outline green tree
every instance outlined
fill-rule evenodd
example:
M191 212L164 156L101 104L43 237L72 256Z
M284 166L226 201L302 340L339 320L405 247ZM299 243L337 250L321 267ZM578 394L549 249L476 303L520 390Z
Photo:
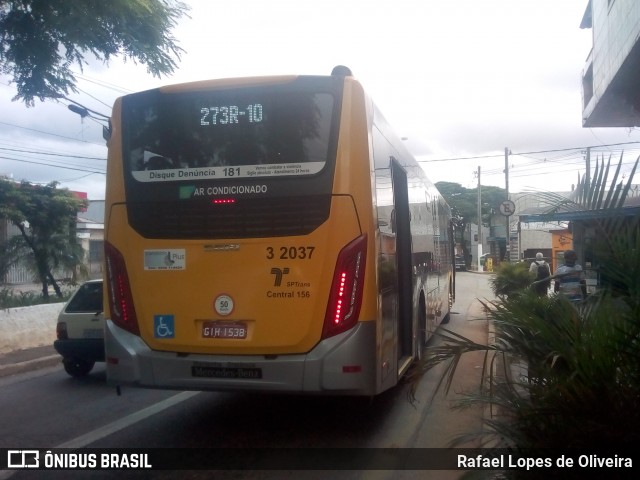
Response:
M146 64L148 72L157 77L171 73L177 67L174 58L179 59L182 50L170 32L187 10L187 6L175 0L0 0L0 72L11 76L17 87L17 94L13 100L23 100L27 106L34 106L34 99L58 98L76 90L76 79L71 69L74 64L81 68L88 63L84 55L90 53L105 64L113 57L121 54L126 59Z
M465 259L468 258L468 246L464 241L463 234L468 224L475 223L480 223L483 225L488 225L489 216L493 210L497 210L499 205L506 197L506 192L503 188L488 186L481 186L481 222L478 222L477 214L478 194L477 188L472 189L468 189L457 183L442 181L435 184L438 189L452 209L452 215L455 227L455 241L462 246Z
M57 297L62 298L63 294L52 273L55 269L62 268L74 270L83 262L83 250L76 237L77 212L85 203L74 197L67 189L57 189L55 182L45 186L34 185L27 182L19 184L5 180L0 180L0 217L9 221L17 227L20 232L20 236L13 237L3 248L1 264L6 266L24 259L35 273L42 286L42 297L48 299L48 285L53 286Z

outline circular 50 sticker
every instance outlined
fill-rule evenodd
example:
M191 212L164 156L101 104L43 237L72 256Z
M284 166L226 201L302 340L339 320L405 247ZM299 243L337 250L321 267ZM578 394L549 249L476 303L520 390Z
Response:
M217 297L214 302L214 306L215 310L218 314L222 316L226 316L232 313L234 307L234 303L232 298L229 295L223 294Z

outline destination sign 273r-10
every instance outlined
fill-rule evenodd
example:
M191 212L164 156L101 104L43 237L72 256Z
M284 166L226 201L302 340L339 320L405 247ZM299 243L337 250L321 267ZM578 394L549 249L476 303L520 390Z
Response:
M239 124L241 119L249 123L259 123L263 121L263 108L262 104L250 104L243 108L235 105L221 106L201 107L200 112L200 125L205 126Z

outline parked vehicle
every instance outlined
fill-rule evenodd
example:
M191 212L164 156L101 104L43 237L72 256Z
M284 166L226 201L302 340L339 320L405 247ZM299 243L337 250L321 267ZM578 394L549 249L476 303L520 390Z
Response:
M73 377L81 377L87 375L93 368L96 361L104 361L104 327L103 304L103 280L90 280L80 286L65 305L59 315L56 329L57 339L54 343L54 348L63 358L63 365L66 372Z
M466 264L464 258L460 255L456 255L455 258L455 269L458 270L464 271L468 268L466 268Z

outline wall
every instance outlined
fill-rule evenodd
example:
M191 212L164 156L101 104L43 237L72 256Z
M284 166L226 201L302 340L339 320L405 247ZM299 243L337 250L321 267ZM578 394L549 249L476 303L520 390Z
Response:
M592 0L593 18L593 47L594 95L599 98L609 85L632 49L640 33L640 3L636 0Z
M52 345L56 337L56 328L57 318L65 302L59 303L7 309L0 310L0 354L23 349L47 345Z

